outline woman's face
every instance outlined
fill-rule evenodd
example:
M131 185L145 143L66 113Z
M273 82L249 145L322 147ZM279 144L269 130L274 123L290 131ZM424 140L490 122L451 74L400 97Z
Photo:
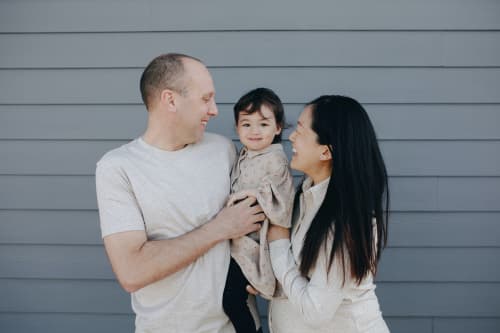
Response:
M291 167L296 170L304 172L307 175L314 179L320 173L324 173L325 161L321 159L325 152L326 146L318 144L318 137L311 127L312 125L312 106L307 106L303 111L298 119L296 128L291 134L289 138L292 143L293 153L291 163ZM325 163L330 163L330 161Z

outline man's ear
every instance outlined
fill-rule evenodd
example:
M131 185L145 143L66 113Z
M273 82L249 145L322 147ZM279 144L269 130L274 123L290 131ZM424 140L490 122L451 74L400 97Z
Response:
M169 89L165 89L160 92L160 103L170 111L175 112L176 110L176 101L175 97L176 97L173 91Z
M320 156L320 160L323 161L328 161L332 159L332 155L331 151L327 145L323 145L322 148Z

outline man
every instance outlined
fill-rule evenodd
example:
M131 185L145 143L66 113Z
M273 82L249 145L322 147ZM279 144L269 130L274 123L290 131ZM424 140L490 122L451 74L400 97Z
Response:
M180 54L166 54L156 58L147 66L142 75L140 85L142 97L148 111L147 131L140 138L107 153L97 164L96 183L101 229L105 247L114 272L121 286L131 294L133 310L136 314L136 332L235 332L222 309L222 295L230 257L228 240L258 230L264 217L259 206L253 206L255 199L249 198L232 207L224 207L230 187L230 172L236 152L230 140L214 134L204 133L208 121L218 113L215 101L215 92L211 75L199 59Z

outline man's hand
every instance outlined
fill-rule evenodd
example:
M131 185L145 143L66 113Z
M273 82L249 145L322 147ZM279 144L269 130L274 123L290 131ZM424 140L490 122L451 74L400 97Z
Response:
M255 199L257 195L257 191L253 190L243 190L238 192L231 195L226 205L227 206L232 206L237 203L246 199L249 197L254 197Z
M260 206L255 204L257 200L253 197L249 197L229 207L223 208L212 222L217 228L218 233L222 239L229 239L238 238L252 232L258 231L261 226L261 222L265 220L265 216Z

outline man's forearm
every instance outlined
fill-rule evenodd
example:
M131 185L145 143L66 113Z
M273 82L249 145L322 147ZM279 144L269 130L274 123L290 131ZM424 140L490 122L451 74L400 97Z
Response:
M170 275L189 265L199 257L204 254L219 242L232 238L240 237L248 233L258 230L260 226L257 222L262 221L264 217L259 206L250 207L255 200L247 200L237 205L223 209L214 219L196 229L178 237L170 239L149 241L144 231L133 231L114 234L104 237L104 243L114 271L122 287L129 292L133 292Z
M112 261L114 271L120 283L125 290L129 292L133 292L170 275L182 269L204 254L219 242L223 240L220 236L215 234L213 226L209 223L178 237L170 239L149 241L144 238L139 241L136 246L129 248L125 254L121 255L121 251L117 251L121 258ZM121 247L121 239L115 243L111 235L109 241L105 240L106 248L109 255L110 251L109 247ZM141 235L135 234L126 235L127 238L132 238L137 239ZM119 264L115 261L121 261Z

